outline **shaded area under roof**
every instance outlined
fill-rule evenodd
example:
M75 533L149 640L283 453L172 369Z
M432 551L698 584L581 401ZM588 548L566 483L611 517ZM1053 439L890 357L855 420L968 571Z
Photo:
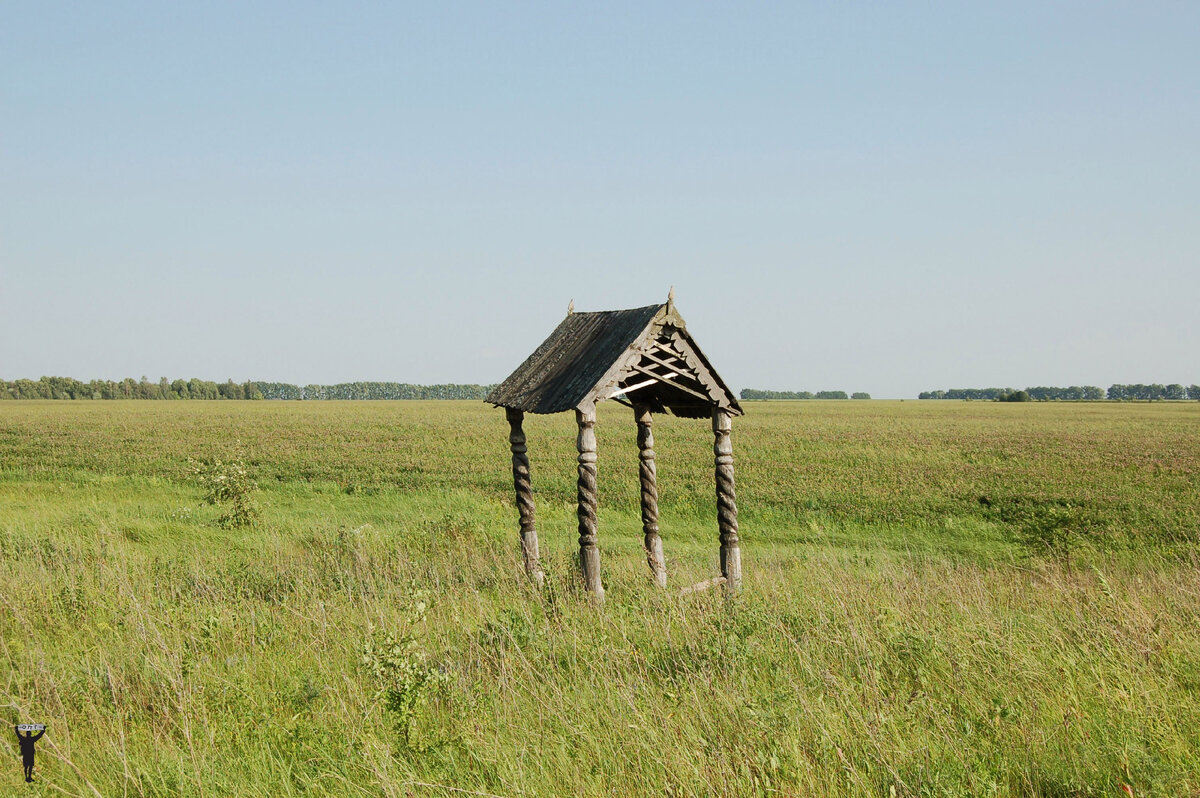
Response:
M485 402L533 413L546 414L573 409L586 399L591 391L629 346L635 343L665 305L660 304L625 310L570 313L541 345L505 380L490 393Z

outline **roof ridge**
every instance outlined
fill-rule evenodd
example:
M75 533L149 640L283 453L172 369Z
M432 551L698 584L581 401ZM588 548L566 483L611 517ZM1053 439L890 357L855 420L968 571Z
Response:
M666 306L666 303L659 303L655 304L631 308L627 308L606 310L588 311L573 310L571 314L578 315L591 315L604 314L623 313L640 311L644 311L651 308L660 309Z

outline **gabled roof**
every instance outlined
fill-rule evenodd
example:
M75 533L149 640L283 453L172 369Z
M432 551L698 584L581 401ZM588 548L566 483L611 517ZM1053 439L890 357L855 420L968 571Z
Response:
M621 311L571 312L521 365L485 399L495 405L543 414L591 407L598 401L612 399L627 404L634 400L648 404L652 410L690 417L708 416L717 405L737 414L742 412L732 391L722 381L686 331L686 326L671 302Z

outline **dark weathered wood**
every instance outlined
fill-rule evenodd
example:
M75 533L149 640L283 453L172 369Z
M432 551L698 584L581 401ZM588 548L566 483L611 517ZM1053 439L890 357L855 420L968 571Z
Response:
M574 407L578 408L594 405L596 401L605 398L610 392L615 391L621 382L627 381L632 374L632 368L640 360L640 348L637 342L648 339L657 327L659 318L662 314L662 307L641 332L638 337L629 343L622 354L614 358L602 377L583 400Z
M652 415L649 407L643 404L635 404L634 413L637 426L637 438L639 449L640 464L639 471L641 490L641 509L644 537L644 545L648 564L657 585L666 588L667 578L662 542L659 532L658 519L658 496L656 482L656 466L652 425Z
M727 587L732 591L739 591L741 583L741 565L734 477L734 463L731 436L732 416L725 408L714 408L713 419L716 491L720 547L721 573L727 580Z
M727 583L727 579L723 576L718 576L680 589L679 594L680 596L704 591L715 586Z
M590 313L577 311L568 314L549 337L506 379L488 395L487 401L499 406L510 407L533 413L551 413L571 410L595 402L603 388L610 384L629 358L636 355L635 345L649 335L649 329L654 327L656 318L663 315L662 305L628 310Z
M544 574L540 565L537 534L535 523L535 508L532 491L529 459L527 453L526 437L522 427L524 413L520 410L506 409L506 418L510 426L510 445L512 456L512 470L516 502L519 514L519 527L525 570L539 588L544 584Z
M596 465L595 408L591 407L585 410L575 410L578 427L577 448L578 453L577 510L581 569L586 589L598 599L602 599L604 591L601 580L599 551L597 547L597 512Z

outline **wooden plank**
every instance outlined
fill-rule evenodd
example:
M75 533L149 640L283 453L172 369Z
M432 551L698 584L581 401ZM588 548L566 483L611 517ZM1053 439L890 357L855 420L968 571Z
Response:
M674 381L663 375L660 375L644 367L637 365L634 370L656 379L660 382L709 402L713 401L710 396L682 385Z
M685 363L683 366L675 366L668 363L648 352L645 352L643 357L650 360L654 363L664 368L671 369L675 376L683 377L691 380L702 388L707 387L699 378L691 374L685 373L690 370ZM715 402L718 397L711 397Z
M682 351L682 356L694 373L698 375L700 381L708 390L710 394L710 401L717 401L722 407L730 407L732 403L732 396L724 390L718 381L680 333L677 331L672 334L672 343Z
M653 341L653 348L657 349L670 356L685 362L683 356L666 342L659 340Z
M660 312L650 319L639 335L632 341L626 349L605 372L590 390L586 398L576 407L582 407L592 404L601 397L608 386L618 383L629 371L632 365L640 359L640 349L651 336L661 329L662 323L660 318L664 315Z
M641 366L645 373L649 373L660 379L675 377L685 379L686 375L676 370L669 367L664 367L655 363L652 363L646 366ZM659 368L662 371L654 371Z
M672 368L683 369L687 369L687 364L683 357L671 349L656 341L654 346L649 350L645 351L644 355ZM663 354L667 360L674 360L679 362L679 366L659 360L653 355L653 351L657 351Z
M684 351L685 356L689 363L694 363L698 372L706 376L706 382L711 381L714 393L725 397L720 404L735 415L741 415L745 412L737 405L736 397L732 390L723 382L697 344L685 330L677 330L671 334L679 348Z
M639 389L656 383L658 379L652 379L621 389L617 390L609 394L607 398L611 399L621 395L627 394Z
M681 596L704 591L712 587L727 583L726 577L722 576L718 576L711 579L702 581L691 586L685 587L680 590L679 595Z

